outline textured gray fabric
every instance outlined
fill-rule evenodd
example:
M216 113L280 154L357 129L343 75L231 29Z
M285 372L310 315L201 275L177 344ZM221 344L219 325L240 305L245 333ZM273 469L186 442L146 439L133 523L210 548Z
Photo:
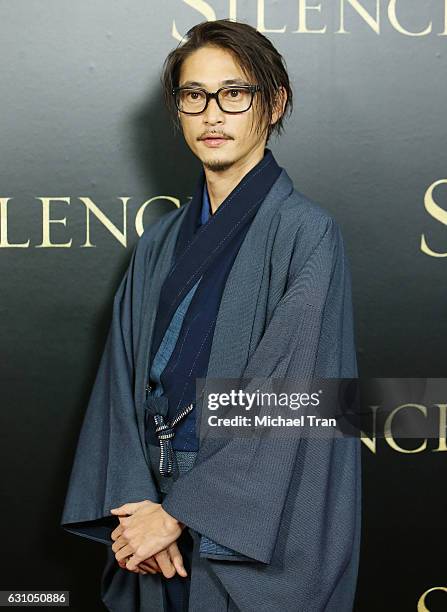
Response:
M176 460L179 470L180 475L187 472L193 467L197 454L197 452L193 451L175 451Z
M271 612L274 608L289 612L351 612L355 592L360 546L361 502L360 441L355 439L301 439L293 440L232 440L227 442L206 440L200 447L193 468L180 474L162 502L165 509L188 526L195 540L191 577L190 612ZM270 376L300 379L308 376L356 378L357 372L353 330L350 276L339 226L326 211L295 190L285 169L258 210L227 279L214 334L207 377ZM144 399L149 351L161 283L168 274L183 209L172 211L147 229L139 241L126 275L115 296L111 328L82 429L61 524L79 535L94 535L94 522L109 517L110 509L129 501L148 499L160 502L144 440ZM104 571L101 592L105 605L115 612L162 611L164 606L159 575L140 576L120 569L108 551L108 562ZM251 559L247 561L217 559L198 554L198 533Z
M241 555L237 555L232 549L219 545L205 536L201 536L200 542L199 553L203 556L219 559L224 559L228 556L233 560L236 556L241 560L249 560L249 558ZM175 451L176 459L180 475L184 474L192 468L194 464L197 452L186 451Z

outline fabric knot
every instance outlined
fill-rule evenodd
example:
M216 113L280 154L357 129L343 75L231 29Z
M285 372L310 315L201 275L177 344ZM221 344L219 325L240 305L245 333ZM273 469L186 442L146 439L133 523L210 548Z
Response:
M163 395L156 397L148 397L145 403L147 412L153 416L155 424L155 430L160 446L160 456L159 471L164 476L171 476L173 472L174 454L171 441L175 434L174 427L188 414L194 409L194 402L180 410L170 422L166 419L168 412L168 398Z
M164 395L156 396L149 395L146 399L145 403L145 407L148 413L154 416L157 414L159 414L165 417L168 415L169 402L167 396Z

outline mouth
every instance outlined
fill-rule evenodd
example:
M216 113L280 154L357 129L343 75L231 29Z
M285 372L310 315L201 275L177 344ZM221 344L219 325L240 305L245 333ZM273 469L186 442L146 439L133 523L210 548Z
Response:
M228 139L224 137L208 137L200 140L207 146L210 147L218 147L224 144Z

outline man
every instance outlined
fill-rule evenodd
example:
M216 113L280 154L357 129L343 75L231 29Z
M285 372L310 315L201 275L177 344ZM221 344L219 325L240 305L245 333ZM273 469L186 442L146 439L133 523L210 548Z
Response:
M201 407L195 393L196 378L305 377L349 378L357 376L349 271L339 226L325 210L295 190L286 170L280 168L266 144L273 131L281 132L284 115L292 106L292 93L284 62L268 39L246 24L222 20L199 24L188 32L186 42L170 53L164 65L163 86L188 145L204 166L191 202L167 214L148 227L136 246L128 269L116 293L111 326L79 440L62 521L66 530L110 544L102 582L102 598L108 609L119 612L169 610L266 612L277 608L289 612L347 612L353 608L360 545L360 444L356 439L197 439Z

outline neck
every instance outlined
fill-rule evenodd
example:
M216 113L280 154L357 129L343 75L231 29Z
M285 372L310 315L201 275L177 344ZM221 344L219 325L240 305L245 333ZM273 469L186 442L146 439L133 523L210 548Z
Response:
M239 183L247 173L263 159L265 146L263 146L252 153L250 157L238 161L231 165L227 170L221 171L214 171L208 168L204 167L206 181L212 214L214 214L222 203Z

